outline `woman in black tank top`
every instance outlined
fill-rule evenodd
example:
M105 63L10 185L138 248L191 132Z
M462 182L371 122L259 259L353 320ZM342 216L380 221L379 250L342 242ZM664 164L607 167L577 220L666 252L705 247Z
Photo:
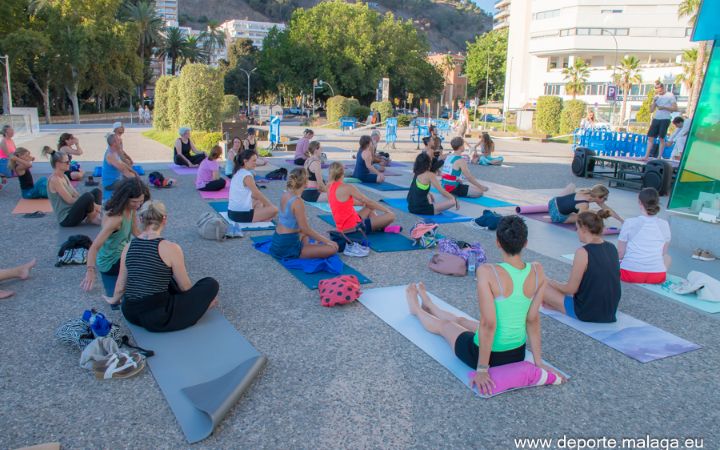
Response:
M197 149L190 138L191 129L183 126L179 131L180 137L176 140L175 145L174 164L189 167L196 167L205 159L206 155Z

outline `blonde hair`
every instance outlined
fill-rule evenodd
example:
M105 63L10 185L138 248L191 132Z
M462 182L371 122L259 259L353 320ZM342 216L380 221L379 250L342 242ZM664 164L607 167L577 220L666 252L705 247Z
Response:
M320 147L320 142L318 141L311 141L309 144L308 148L307 153L313 155Z
M297 168L292 170L289 174L287 179L286 186L289 191L295 191L302 188L306 185L308 176L307 171L303 168Z
M344 176L344 168L342 164L338 162L333 162L329 168L329 177L331 181L337 181L341 180Z
M590 188L577 189L577 193L591 196L592 198L599 199L607 199L609 195L609 189L604 185L600 184L596 184Z
M161 201L155 200L149 200L142 205L138 213L138 218L144 229L159 227L167 216L167 211L165 205Z
M22 147L18 147L14 153L13 156L18 157L20 157L26 154L30 154L30 151L26 148ZM11 170L15 170L16 166L16 162L14 158L10 158L8 162L8 168Z
M41 151L41 155L42 155L49 158L56 151L49 146L45 145L42 149Z

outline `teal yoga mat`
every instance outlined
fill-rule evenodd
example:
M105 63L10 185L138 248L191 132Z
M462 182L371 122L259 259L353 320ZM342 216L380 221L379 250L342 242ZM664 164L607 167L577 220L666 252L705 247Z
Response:
M417 217L427 222L442 223L455 223L472 221L473 218L466 216L447 210L439 214L435 215L423 215L413 214ZM404 198L384 198L382 201L395 208L405 212L411 214L408 210L407 200Z
M217 308L212 308L193 326L184 330L172 332L154 333L126 322L140 348L152 349L156 354L146 360L151 371L189 443L196 443L208 437L249 387L266 363L266 358L257 351L227 320Z
M458 197L459 200L465 202L479 205L485 207L489 208L493 208L508 207L517 206L516 204L512 203L486 196L474 198L466 197ZM431 188L431 191L435 193L439 193L435 188Z
M380 191L399 191L408 190L408 187L400 186L386 182L381 183L360 183L364 186Z
M395 252L415 250L423 250L422 246L414 246L412 240L401 234L397 233L382 233L368 233L367 238L371 249L376 252ZM320 215L317 217L334 227L335 223L331 215ZM350 233L347 237L354 238L362 238L361 233Z
M342 274L335 274L327 272L307 273L301 270L295 269L288 269L280 264L280 266L284 268L307 287L312 290L318 289L318 285L321 280L335 277L341 275L355 275L361 284L373 283L371 280L347 264L344 264L344 268ZM268 239L268 236L254 236L250 238L254 242L262 242ZM275 259L269 256L268 256L270 259Z

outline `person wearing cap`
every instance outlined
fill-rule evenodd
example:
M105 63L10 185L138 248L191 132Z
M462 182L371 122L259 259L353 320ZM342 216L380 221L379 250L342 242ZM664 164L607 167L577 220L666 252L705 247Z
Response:
M297 143L294 158L294 164L300 166L304 166L305 162L307 159L307 153L309 146L310 142L313 138L314 134L313 130L309 129L305 129L302 137Z
M118 154L121 159L124 163L132 168L134 164L134 162L130 156L124 151L124 148L122 136L125 131L124 124L121 122L115 122L113 125L113 132L117 139L119 144L119 150Z
M178 165L194 168L198 166L206 156L206 154L198 150L190 138L191 128L187 127L181 127L179 130L179 137L175 143L175 148L174 163Z

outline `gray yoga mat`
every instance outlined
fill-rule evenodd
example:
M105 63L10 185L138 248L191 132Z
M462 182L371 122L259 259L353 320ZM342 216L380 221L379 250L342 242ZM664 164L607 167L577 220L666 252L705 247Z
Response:
M247 389L266 363L266 358L257 351L227 320L217 308L212 308L195 325L185 330L163 333L154 333L126 322L139 346L154 351L155 355L147 359L153 375L176 417L188 442L196 443L209 436Z

